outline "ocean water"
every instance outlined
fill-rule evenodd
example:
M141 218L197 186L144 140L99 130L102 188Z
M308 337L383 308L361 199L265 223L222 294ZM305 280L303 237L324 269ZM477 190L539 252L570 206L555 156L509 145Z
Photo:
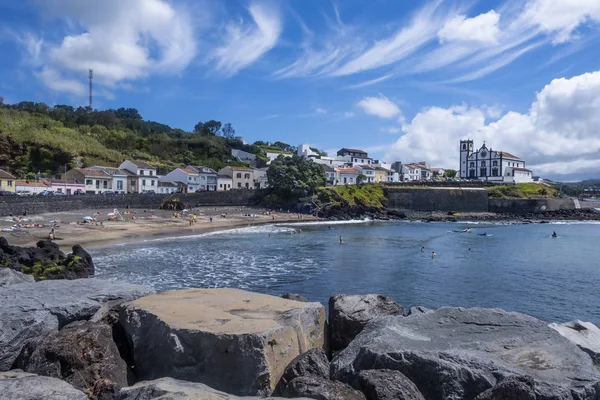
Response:
M138 243L97 248L92 251L98 277L121 280L153 286L159 291L184 288L232 287L278 295L287 292L302 294L311 300L326 304L330 295L337 293L375 293L387 295L406 307L417 305L433 308L444 306L494 307L523 312L549 322L564 322L575 318L600 324L600 225L593 223L510 224L473 223L356 222L352 223L307 223L302 225L264 226L194 236L152 240ZM454 233L467 227L474 228L468 233ZM304 232L291 235L290 231L300 229ZM550 237L553 231L557 232L558 238ZM338 243L340 234L344 240L343 244Z

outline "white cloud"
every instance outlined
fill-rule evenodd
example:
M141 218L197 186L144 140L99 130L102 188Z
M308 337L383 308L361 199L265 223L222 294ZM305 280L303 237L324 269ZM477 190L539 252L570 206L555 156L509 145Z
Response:
M225 28L226 32L222 45L215 49L212 58L216 59L215 71L226 76L233 76L243 69L253 64L276 45L282 30L282 22L278 9L270 7L265 3L254 2L248 9L254 23L241 21L229 23Z
M402 112L397 105L386 97L380 94L379 97L366 97L359 101L356 106L366 113L366 114L378 116L378 117L388 119L398 115Z
M139 79L154 73L178 73L189 65L196 53L196 46L192 26L185 11L177 9L164 0L137 0L123 1L119 0L91 1L81 2L77 0L49 0L41 3L41 13L50 18L63 19L74 33L65 36L60 43L44 42L33 42L29 46L45 66L39 74L48 87L54 90L75 93L80 91L74 81L86 81L88 67L95 70L95 81L111 87L122 81Z
M316 114L327 114L327 110L326 110L322 108L317 108L315 111Z
M69 94L81 96L85 94L87 90L87 86L83 84L81 80L63 79L56 70L47 67L42 69L37 75L46 86L50 89L59 92L64 92Z
M383 127L385 128L380 128L380 131L386 133L393 134L397 134L401 132L402 131L400 127Z
M452 18L439 30L438 35L441 42L457 41L478 42L486 44L492 43L497 43L498 37L500 30L498 25L500 18L500 14L493 10L483 14L481 14L473 18L468 18L464 15L459 15Z
M600 1L594 0L530 0L527 5L524 14L524 20L528 21L533 24L537 24L546 32L555 34L554 43L560 43L568 41L575 37L574 32L580 25L589 22L600 23Z
M516 154L525 159L536 174L550 174L550 177L568 179L569 175L580 174L591 166L600 164L600 137L597 130L600 125L600 71L569 78L555 79L540 91L527 114L508 112L497 121L486 124L486 114L490 114L487 106L478 107L454 106L449 108L431 107L419 113L409 122L402 125L403 135L387 153L387 158L405 160L426 159L433 165L451 168L458 168L458 144L460 139L470 137L479 145L484 141L490 147Z

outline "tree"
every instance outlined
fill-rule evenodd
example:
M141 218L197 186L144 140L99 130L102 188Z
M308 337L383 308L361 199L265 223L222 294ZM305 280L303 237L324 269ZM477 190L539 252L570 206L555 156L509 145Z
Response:
M447 171L446 169L443 176L446 178L450 178L451 179L456 177L457 173L457 171L452 169L448 169Z
M303 157L295 155L288 157L280 154L276 159L272 161L267 171L267 175L270 186L276 191L288 194L294 194L305 195L311 193L317 188L326 184L326 175L323 166L315 163Z
M363 174L359 174L356 179L356 183L359 187L360 186L367 181L367 176Z
M212 120L205 122L198 122L194 127L194 132L206 136L210 135L214 136L218 133L222 126L221 122Z
M235 136L235 130L232 126L231 123L226 123L221 129L221 133L223 137L229 139L233 139Z

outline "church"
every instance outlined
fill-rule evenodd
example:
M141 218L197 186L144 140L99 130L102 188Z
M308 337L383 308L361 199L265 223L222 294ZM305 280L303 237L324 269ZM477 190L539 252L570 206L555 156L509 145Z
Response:
M509 153L501 151L496 151L486 147L485 142L479 150L474 151L472 140L460 140L460 166L459 170L461 179L474 179L502 183L518 183L533 182L533 172L525 167L525 161Z

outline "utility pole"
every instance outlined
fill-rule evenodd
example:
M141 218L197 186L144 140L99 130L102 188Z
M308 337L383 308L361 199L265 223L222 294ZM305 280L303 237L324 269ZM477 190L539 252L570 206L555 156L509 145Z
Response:
M89 106L90 112L92 109L92 87L93 73L93 69L89 69Z

